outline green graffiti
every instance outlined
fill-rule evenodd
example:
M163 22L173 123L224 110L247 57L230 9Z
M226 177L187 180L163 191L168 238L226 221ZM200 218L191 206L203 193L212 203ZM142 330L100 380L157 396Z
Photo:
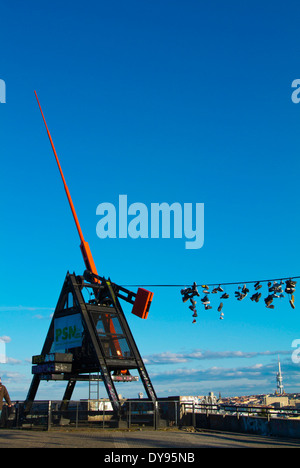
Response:
M75 324L74 326L70 326L62 328L56 328L55 335L55 341L57 342L60 340L65 340L63 341L69 340L76 339L81 337L81 332L77 328Z

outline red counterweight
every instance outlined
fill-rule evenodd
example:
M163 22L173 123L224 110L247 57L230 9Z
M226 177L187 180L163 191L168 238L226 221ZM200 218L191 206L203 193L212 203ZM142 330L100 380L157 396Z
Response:
M152 300L153 296L153 293L147 290L142 288L138 288L132 311L132 313L143 319L147 319Z

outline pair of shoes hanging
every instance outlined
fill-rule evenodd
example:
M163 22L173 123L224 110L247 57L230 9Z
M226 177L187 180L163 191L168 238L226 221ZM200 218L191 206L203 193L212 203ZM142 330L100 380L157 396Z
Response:
M225 293L221 296L221 299L225 299L229 298L229 294Z
M190 311L191 309L193 313L192 317L195 319L191 322L196 324L196 318L198 317L196 309L196 302L193 298L196 296L200 297L197 286L196 282L194 282L192 286L181 290L182 300L184 303L190 300L191 304L189 307Z
M285 291L286 293L291 295L291 299L289 301L290 304L293 309L295 309L294 299L294 295L296 288L296 283L298 282L291 280L293 279L290 279L286 281L286 286Z
M194 312L193 313L192 317L197 317L198 315L197 316L196 305L196 301L191 298L190 299L191 305L189 307L190 310Z
M273 300L274 295L273 297L273 295L268 295L264 300L267 308L274 309L274 305L272 304Z
M286 291L284 291L288 293L293 292L291 293L295 292L296 287L296 283L298 282L291 280L293 279L290 279L286 281Z
M261 293L259 293L257 292L253 294L250 298L252 301L259 302L260 296L261 298Z
M205 295L201 300L201 301L205 308L205 310L209 310L213 308L212 307L210 304L210 301L207 295Z
M197 288L197 284L194 282L192 286L193 287L182 289L181 291L182 297L183 295L182 300L183 302L187 302L187 301L195 296L200 296L200 295Z
M203 304L204 305L210 304L210 303L209 299L207 295L205 295L201 300L201 301Z
M295 309L295 305L294 300L295 302L294 292L296 291L296 287L297 281L292 281L294 280L290 279L285 282L286 285L285 290L286 293L291 295L290 304L293 309Z
M249 290L246 285L245 283L242 289L240 293L240 291L235 291L235 295L237 299L237 300L241 301L242 300L246 297L249 292ZM241 287L237 288L240 289L240 288Z
M198 316L196 309L196 301L192 298L190 298L191 306L190 304L189 308L193 313L192 317L194 318L194 319L192 323L196 323L196 319Z
M259 281L255 283L254 286L255 290L257 291L263 286L259 283L261 282Z
M215 294L219 292L224 292L224 291L221 286L220 284L217 288L216 286L212 291L212 294Z
M220 311L220 320L223 320L224 316L224 313L222 311L223 306L223 302L221 302L217 310L218 310L219 313Z
M288 294L294 294L296 288L296 284L297 282L290 279L286 281L286 285L285 292Z
M271 292L278 297L279 297L279 295L283 293L282 286L284 284L282 280L279 284L276 280L275 282L274 280L273 285L270 281L268 284L269 292Z
M292 308L295 309L294 299L294 295L292 293L291 298L289 302Z

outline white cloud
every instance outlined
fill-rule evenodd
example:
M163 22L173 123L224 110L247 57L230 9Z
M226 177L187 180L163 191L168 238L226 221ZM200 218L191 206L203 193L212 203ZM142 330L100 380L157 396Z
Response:
M300 373L300 365L293 364L291 357L291 350L261 351L246 352L242 351L224 351L216 352L200 350L194 350L186 353L166 352L149 355L144 358L151 379L157 392L162 396L166 394L166 387L169 394L194 395L206 394L210 391L224 395L246 395L268 393L273 393L276 389L276 374L278 370L277 356L280 356L284 387L286 392L298 392ZM211 367L206 366L211 362ZM238 361L242 365L237 365Z
M33 316L34 319L41 320L45 320L43 319L50 320L52 318L53 314L47 315L45 315L37 314Z
M187 362L194 360L206 360L219 359L242 358L253 358L261 356L265 356L284 355L291 354L291 351L281 351L283 350L257 352L229 351L214 352L209 350L205 351L195 350L189 353L175 353L166 351L161 353L150 355L143 357L145 364L149 365L182 363Z
M29 306L24 306L20 305L18 306L0 306L0 312L5 312L32 311L54 311L54 309L53 307L49 307Z
M5 336L0 336L0 342L7 343L9 343L11 340L12 339L8 336L3 335Z
M22 364L22 361L14 358L8 357L6 357L6 362L5 362L6 364L15 365Z

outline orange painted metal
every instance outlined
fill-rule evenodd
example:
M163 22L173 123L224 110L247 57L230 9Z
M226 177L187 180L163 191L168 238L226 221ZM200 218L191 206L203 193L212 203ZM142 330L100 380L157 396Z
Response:
M62 170L56 150L49 130L37 95L36 91L34 91L41 114L44 122L51 145L61 176L67 196L71 209L75 222L79 235L81 242L80 247L83 257L86 268L90 271L96 275L98 275L94 260L88 243L84 239L84 238L79 222L72 199ZM109 315L105 321L105 327L108 332L113 335L116 335L115 327ZM115 339L113 345L118 356L122 357L122 353L120 345L118 340ZM99 279L95 278L94 281L100 283Z
M34 91L39 108L43 119L50 142L61 176L74 219L81 242L80 247L86 268L88 270L98 276L97 269L88 243L85 241L79 222L71 196L64 176L56 150L49 130L36 92ZM153 293L142 288L139 288L137 294L135 302L132 311L133 314L143 319L147 319L149 310L153 297ZM109 321L109 328L111 333L115 333L112 321ZM120 356L122 354L118 344L117 346L117 351ZM94 278L94 281L100 283L100 279Z
M65 190L70 206L73 216L78 232L81 242L80 247L83 257L86 268L94 274L98 275L96 267L92 255L90 248L88 244L84 239L84 238L79 222L72 199L63 173L57 153L49 130L41 107L36 91L34 91L39 108L41 113L52 148L60 173L64 186ZM98 279L94 281L99 281Z

